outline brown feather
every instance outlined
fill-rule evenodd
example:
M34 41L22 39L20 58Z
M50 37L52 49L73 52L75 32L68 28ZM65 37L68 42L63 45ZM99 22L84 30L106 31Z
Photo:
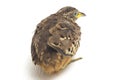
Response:
M50 73L54 73L66 67L72 60L72 56L77 52L79 45L80 35L81 37L80 27L74 22L76 21L71 20L66 17L63 16L61 11L57 11L59 12L58 13L50 15L50 16L40 22L37 26L35 33L33 37L31 46L32 60L33 60L35 64L40 65L43 70L47 73L52 74ZM72 12L75 8L71 8ZM70 8L66 10L69 11L70 11ZM61 12L61 15L60 13Z

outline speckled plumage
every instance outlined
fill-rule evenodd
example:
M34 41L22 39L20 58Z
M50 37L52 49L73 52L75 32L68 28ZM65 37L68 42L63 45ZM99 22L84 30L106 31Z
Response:
M70 63L75 60L71 57L74 56L78 49L79 45L80 36L81 36L80 28L75 22L75 18L72 18L73 16L66 16L67 14L73 11L77 11L78 10L72 7L64 7L56 13L51 15L45 19L40 22L37 26L37 28L33 37L31 46L32 60L33 60L35 64L40 65L43 70L47 73L51 74L52 73L58 72L60 70L64 68ZM68 17L72 17L70 18Z

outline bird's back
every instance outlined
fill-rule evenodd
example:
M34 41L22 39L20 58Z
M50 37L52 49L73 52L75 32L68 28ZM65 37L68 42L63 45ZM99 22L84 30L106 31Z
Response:
M48 32L50 31L48 30L57 24L57 19L55 15L52 15L43 20L38 24L36 29L35 32L35 33L32 40L31 49L32 56L33 60L35 63L36 64L40 64L40 60L38 59L41 55L43 51L44 53L48 47L47 42L48 38L52 35Z

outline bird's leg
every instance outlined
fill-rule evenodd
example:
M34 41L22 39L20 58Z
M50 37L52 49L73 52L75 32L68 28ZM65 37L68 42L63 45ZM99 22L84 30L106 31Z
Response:
M80 58L73 59L67 64L66 64L61 68L63 69L71 63L79 60L83 58L82 57L78 57Z
M80 58L72 59L69 64L71 63L82 59L82 57L78 57Z

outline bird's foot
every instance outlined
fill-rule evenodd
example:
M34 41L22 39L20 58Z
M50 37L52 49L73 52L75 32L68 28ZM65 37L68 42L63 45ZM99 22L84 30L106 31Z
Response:
M82 57L78 57L80 58L72 59L69 64L82 59Z

